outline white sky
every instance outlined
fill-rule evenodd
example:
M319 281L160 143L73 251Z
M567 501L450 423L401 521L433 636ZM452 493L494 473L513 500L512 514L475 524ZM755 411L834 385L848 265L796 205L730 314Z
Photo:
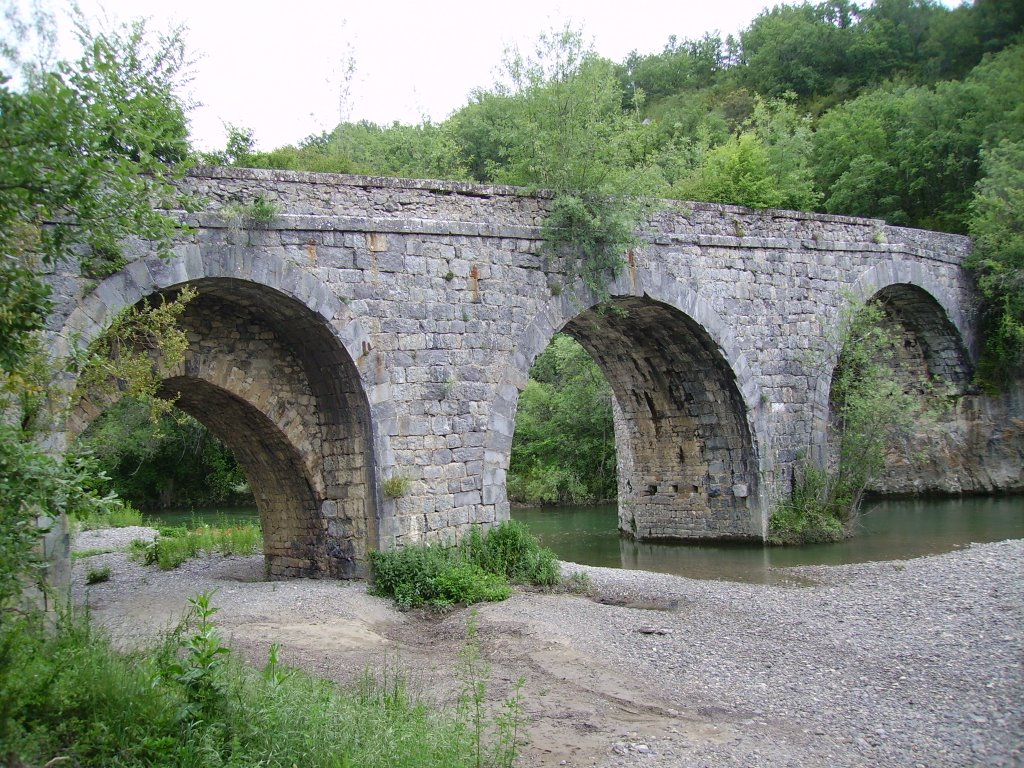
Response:
M191 115L193 139L201 149L223 148L225 122L253 129L258 147L268 150L334 127L340 120L339 92L346 59L355 63L345 119L414 123L425 117L440 122L463 104L472 88L489 86L506 47L513 43L528 51L541 32L569 23L593 41L598 53L618 63L633 49L643 54L660 51L672 34L683 40L717 30L724 36L745 27L771 0L518 0L500 3L486 0L290 0L274 2L267 0L79 0L86 17L107 22L146 16L156 31L177 23L185 26L188 49L196 60L192 70L191 97L202 104Z

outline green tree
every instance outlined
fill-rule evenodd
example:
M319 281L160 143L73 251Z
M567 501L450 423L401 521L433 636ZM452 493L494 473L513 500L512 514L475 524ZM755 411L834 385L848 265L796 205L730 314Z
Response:
M26 389L43 389L49 380L36 337L46 318L49 292L39 273L67 260L89 274L106 274L122 264L120 242L129 235L151 239L166 251L179 224L157 204L183 205L171 185L184 172L188 156L186 109L175 90L186 58L179 33L161 36L153 46L142 23L95 35L79 23L82 54L76 62L26 65L20 87L14 87L8 73L0 75L0 286L0 410L7 412L0 433L3 487L0 502L0 603L20 592L38 531L37 518L117 502L99 490L93 468L79 460L50 458L34 446L31 419L16 425L9 420L11 409L23 404ZM18 41L2 46L9 63ZM38 18L40 28L48 29L46 19Z
M845 0L832 0L820 4L778 5L759 15L741 35L743 65L740 77L751 89L765 96L780 97L791 91L804 100L822 94L841 94L849 89L848 54L855 35L854 26L858 16L858 8Z
M36 276L39 262L49 267L73 254L84 272L95 275L108 274L122 265L120 242L129 235L147 237L166 249L178 224L157 208L158 203L181 200L170 185L186 171L188 154L186 108L175 92L186 59L179 32L162 37L151 49L143 23L139 22L125 29L92 35L80 22L78 33L83 52L76 63L60 62L50 69L26 68L23 88L13 88L9 75L0 72L0 283L5 287L0 293L0 364L9 376L24 360L32 333L42 327L48 307L45 288Z
M545 237L552 251L575 258L577 272L591 289L603 296L606 283L621 270L626 250L638 242L636 229L650 212L654 197L665 188L659 169L647 158L647 131L634 112L622 112L622 89L612 64L584 45L580 34L568 28L541 36L533 56L510 50L505 63L507 82L496 85L494 93L507 101L487 116L498 120L490 125L492 142L497 145L500 162L488 172L494 181L550 190L555 194L544 226Z
M818 186L824 194L824 207L829 212L885 218L892 223L958 232L967 231L970 204L981 169L981 148L1006 140L1024 139L1024 82L1018 74L1024 70L1024 45L1015 45L981 62L964 81L942 82L933 87L890 85L865 94L828 112L821 119L814 134L814 156Z
M501 170L507 151L503 126L514 124L517 107L517 101L508 93L478 89L471 94L469 102L451 116L447 122L471 178L477 182L493 183Z
M435 124L427 121L417 125L404 125L396 122L387 127L364 121L354 123L342 123L331 132L309 137L297 146L286 146L266 152L253 151L251 132L230 131L225 151L208 156L210 161L249 167L416 178L428 178L461 180L467 178L467 171L450 128L447 124Z
M979 287L985 300L983 317L986 333L985 347L980 366L981 377L990 384L1001 384L1019 375L1024 364L1024 141L1002 143L982 153L983 176L977 186L971 208L970 232L974 238L974 251L966 264L977 273Z
M558 334L531 367L529 383L520 396L508 478L509 495L512 500L536 504L593 502L615 498L617 485L614 434L611 405L611 390L597 365L583 348L569 336Z
M752 116L745 124L745 130L717 147L708 150L691 171L673 186L672 195L679 198L744 205L755 208L777 207L807 210L814 208L820 197L814 188L810 119L798 116L792 104L782 100L767 101L757 98Z
M877 0L862 11L857 35L853 39L849 52L850 67L858 73L858 80L865 84L877 84L888 78L901 74L916 82L927 82L926 66L926 47L934 23L949 11L931 0Z
M616 69L625 97L623 109L634 109L648 99L661 99L688 90L710 86L725 66L723 47L723 42L718 34L707 34L698 40L677 40L676 36L672 35L661 53L642 56L635 51L631 52L624 63Z
M76 447L95 456L98 466L110 479L110 485L117 495L139 509L150 510L171 507L201 507L224 503L243 504L252 502L245 477L231 452L198 421L180 412L163 414L154 422L152 410L147 403L133 398L125 398L101 415L80 438Z

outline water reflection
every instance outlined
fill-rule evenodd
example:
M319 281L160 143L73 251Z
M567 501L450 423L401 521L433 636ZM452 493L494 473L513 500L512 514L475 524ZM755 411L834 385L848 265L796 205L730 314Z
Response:
M593 565L663 572L691 577L764 583L790 580L773 569L793 566L822 564L833 565L882 560L904 559L943 552L972 543L1024 537L1024 497L1002 497L998 498L922 499L877 502L866 505L857 537L839 543L790 548L766 548L759 545L696 544L636 542L619 536L614 505L565 509L514 509L513 518L525 521L544 544L554 550L561 559Z
M858 536L840 543L791 548L769 548L750 544L716 545L638 542L619 536L615 505L558 509L528 508L513 510L513 518L525 521L533 532L563 560L599 566L653 571L699 578L764 583L789 582L792 578L776 569L793 566L822 564L831 565L910 558L949 551L971 543L1024 537L1024 497L978 498L956 499L920 499L874 502L865 506ZM244 521L259 522L255 508L229 508L170 512L149 516L156 524L169 525L219 521L229 524Z

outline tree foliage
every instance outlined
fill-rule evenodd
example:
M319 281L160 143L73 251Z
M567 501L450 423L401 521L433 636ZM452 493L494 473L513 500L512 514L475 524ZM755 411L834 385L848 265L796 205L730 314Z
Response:
M83 53L75 63L59 62L49 69L37 64L25 66L22 88L13 87L9 73L0 72L0 284L5 285L0 295L0 364L8 375L23 362L30 345L27 338L42 325L48 308L47 291L37 277L39 263L50 266L61 260L75 259L86 274L106 275L121 266L121 243L127 236L146 237L166 249L178 225L160 209L168 200L184 206L170 184L188 167L186 106L174 92L186 61L180 33L159 37L153 46L141 21L123 29L93 34L81 21L77 31Z
M140 22L121 29L93 34L80 22L78 31L82 54L74 63L24 62L21 86L13 86L10 69L0 75L0 287L0 409L6 414L0 432L3 492L0 500L0 609L21 590L27 569L31 573L30 554L40 531L37 521L70 513L88 516L121 503L105 490L104 478L87 456L50 457L35 446L31 405L53 376L37 340L49 307L48 290L39 273L65 261L89 275L107 274L121 265L121 241L130 236L149 238L165 250L179 225L161 209L164 205L183 205L170 186L188 164L186 108L174 91L186 61L180 35L172 33L153 42ZM1 52L11 68L16 64L19 41L6 40ZM35 17L36 27L47 33L47 19ZM17 22L10 27L17 32L33 25Z
M343 123L330 132L308 137L297 146L286 146L266 152L255 152L251 130L235 128L229 129L228 144L224 152L206 156L206 162L225 162L236 165L290 170L404 177L462 180L467 178L467 172L449 127L426 121L417 125L394 124L381 126L365 121L355 123Z
M80 438L77 448L94 456L119 497L141 510L153 510L170 507L207 507L219 504L252 504L247 481L232 453L199 422L180 412L164 413L154 422L152 408L146 403L127 396L99 417Z
M74 397L95 399L104 404L118 401L123 395L145 404L154 420L169 412L172 403L158 394L164 371L175 368L183 361L188 345L187 335L177 323L189 303L196 295L195 289L186 286L171 299L161 296L121 310L103 332L84 350L78 352L74 360L79 373Z
M687 176L673 186L674 195L681 198L743 205L754 208L782 208L813 209L820 197L814 187L810 120L798 115L792 105L784 100L769 101L757 99L751 117L745 122L743 131L716 147L708 150Z
M494 104L502 98L507 109L490 112L497 120L489 126L491 144L497 147L498 162L491 165L489 172L494 181L550 190L555 194L549 215L544 224L544 235L553 252L573 258L586 285L601 296L607 295L606 282L620 272L627 249L638 242L637 227L650 211L653 199L665 186L657 166L645 159L646 131L635 112L621 110L623 93L613 65L585 46L580 34L567 28L541 35L531 56L514 49L507 54L505 64L506 82L497 84L494 97L480 96L481 102Z
M578 342L560 333L537 359L531 369L529 382L520 396L508 478L509 495L512 500L535 504L595 502L615 498L617 485L611 391L600 369Z
M123 502L109 491L105 477L90 456L78 454L58 458L48 454L15 426L0 423L0 628L4 625L13 601L28 584L41 584L45 576L45 564L35 561L36 549L41 530L40 523L52 522L64 515L81 519L95 518L123 508Z
M1021 140L1024 126L1024 83L1018 75L1024 68L1024 45L1015 45L979 64L965 80L940 83L936 87L896 85L879 88L832 110L820 119L814 137L814 153L818 184L825 194L824 207L830 212L879 217L900 224L960 232L968 231L969 207L981 170L980 159L982 148L1000 140Z
M984 319L986 327L986 346L982 360L982 375L988 383L1001 384L1019 375L1024 364L1024 141L1002 143L982 153L983 175L972 202L971 233L975 240L975 247L969 263L979 275L979 287L986 300Z
M791 496L781 502L771 519L769 536L773 542L786 544L838 540L852 533L866 489L884 467L886 454L899 445L926 404L913 393L906 391L893 372L896 337L881 305L854 303L843 313L834 345L841 351L831 379L830 395L833 441L833 455L826 467L807 460L793 479Z

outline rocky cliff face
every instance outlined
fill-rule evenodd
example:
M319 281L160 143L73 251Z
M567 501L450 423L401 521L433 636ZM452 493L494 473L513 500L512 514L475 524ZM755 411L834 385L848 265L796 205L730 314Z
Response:
M1010 393L992 396L984 395L964 395L945 413L914 435L902 449L889 455L885 473L872 486L872 492L885 495L934 494L980 494L998 492L1024 492L1024 382L1019 382Z

